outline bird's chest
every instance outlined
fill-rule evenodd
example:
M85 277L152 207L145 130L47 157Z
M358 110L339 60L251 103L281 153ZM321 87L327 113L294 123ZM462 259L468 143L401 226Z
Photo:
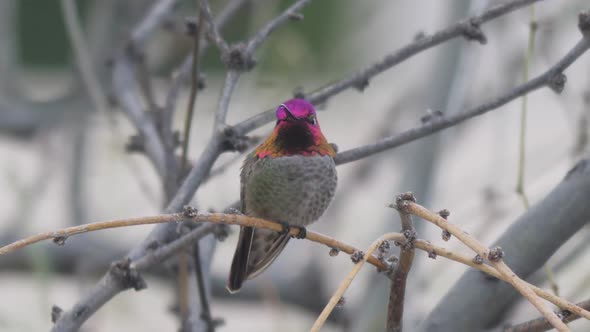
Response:
M260 217L296 225L307 225L316 220L322 215L334 195L337 181L335 166L332 158L328 156L288 156L276 158L265 158L257 161L248 169L244 169L245 200L246 213Z

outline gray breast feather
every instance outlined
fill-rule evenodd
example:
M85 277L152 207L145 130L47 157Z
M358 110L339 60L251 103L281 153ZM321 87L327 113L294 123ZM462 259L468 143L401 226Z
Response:
M252 215L276 221L286 222L290 224L304 226L313 222L319 218L328 206L334 195L337 181L337 176L333 159L329 156L287 156L275 158L266 158L258 160L243 171L249 173L244 178L244 190L246 214Z

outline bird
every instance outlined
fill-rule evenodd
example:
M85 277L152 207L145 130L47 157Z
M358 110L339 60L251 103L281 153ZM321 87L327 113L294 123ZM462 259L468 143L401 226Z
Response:
M235 250L227 284L227 288L230 293L235 293L240 290L245 280L252 279L264 271L278 256L290 240L289 230L292 226L300 230L297 238L306 238L306 226L318 220L327 208L335 194L337 183L337 174L334 159L336 152L333 145L328 142L321 131L314 106L308 100L295 98L289 100L278 106L275 113L276 124L271 134L253 151L246 157L241 168L240 183L241 212L246 215L277 222L283 225L283 232L241 225L238 243Z

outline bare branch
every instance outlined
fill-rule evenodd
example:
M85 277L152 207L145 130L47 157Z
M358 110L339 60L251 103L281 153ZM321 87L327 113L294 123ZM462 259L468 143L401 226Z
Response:
M224 40L219 31L216 23L213 19L210 8L208 0L202 0L201 5L202 18L207 21L207 37L209 41L215 45L220 51L223 54L227 53L229 49L228 43ZM199 19L198 26L202 26L201 21L203 19Z
M544 317L539 317L539 318L508 327L502 330L505 332L535 332L548 331L554 328ZM577 319L581 317L566 310L564 310L557 313L558 316L561 317L564 323L568 323ZM577 303L577 307L578 306L585 309L590 309L590 299L582 302Z
M416 238L416 232L413 226L412 217L406 210L404 203L411 201L416 201L412 193L400 194L396 199L396 209L400 216L402 227L402 231L406 238L405 242L400 243L400 254L399 261L395 269L391 278L391 282L387 318L386 331L391 332L401 332L403 329L403 321L404 303L407 277L412 265L414 257L414 242Z
M407 143L447 128L451 127L469 119L496 109L521 96L543 87L549 87L558 92L562 91L565 80L565 76L562 72L570 65L590 48L590 37L585 37L580 40L565 56L543 74L517 87L503 95L495 99L468 110L463 111L448 117L437 117L419 127L413 128L391 137L385 138L375 143L341 152L335 158L336 164L342 164L358 160L372 155Z
M246 48L246 53L251 55L259 48L269 35L281 25L290 19L295 14L305 6L311 2L311 0L299 0L291 6L278 16L269 22L262 28L257 32L255 36L251 38Z
M487 248L477 240L454 224L448 222L438 214L430 211L414 202L408 201L406 205L406 211L434 224L444 230L446 230L474 251L482 258L487 260L502 275L507 278L507 281L516 289L547 318L558 331L569 331L567 327L551 309L545 305L526 282L521 279L502 261L503 251L498 247L491 249Z
M371 78L423 51L438 45L456 37L465 36L469 32L474 35L474 31L478 31L480 25L515 10L541 0L517 0L494 6L487 10L479 16L475 16L450 26L429 36L425 36L413 42L360 71L351 75L347 78L336 82L307 95L306 99L315 104L324 102L333 96L351 87L360 87L364 89ZM238 135L243 135L271 121L274 115L274 110L270 110L254 116L233 127L235 131Z

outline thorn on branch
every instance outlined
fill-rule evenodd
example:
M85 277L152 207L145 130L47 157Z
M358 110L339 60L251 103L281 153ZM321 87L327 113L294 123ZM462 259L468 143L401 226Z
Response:
M256 65L256 61L252 57L247 51L247 45L244 43L237 43L229 46L229 51L222 54L222 61L225 65L227 69L232 70L243 72L251 70Z
M487 38L483 32L480 27L481 23L477 20L472 18L464 24L462 31L463 37L470 41L473 40L477 41L482 45L487 43Z
M483 264L483 257L482 259L481 255L477 254L473 259L472 261L476 264Z
M56 245L61 246L65 245L66 239L67 241L67 236L57 236L53 238L53 241Z
M189 218L193 218L197 216L198 214L198 210L194 207L187 205L185 205L182 212L185 217Z
M504 254L504 253L501 247L497 246L499 247L492 248L488 254L488 259L493 262L497 262L501 260L503 258Z
M125 146L125 151L129 153L140 152L144 152L145 150L145 144L143 136L139 135L130 135L128 141Z
M579 13L578 18L578 27L583 35L583 36L587 38L590 37L590 11L587 11Z
M340 251L339 249L335 248L331 248L329 252L329 255L332 257L334 257L338 255Z
M60 318L63 312L63 309L56 305L53 305L51 311L51 319L52 323L56 323Z
M131 267L131 262L130 258L126 258L117 262L112 265L109 272L119 280L120 280L125 288L132 288L137 291L147 288L147 284L136 269Z
M300 13L294 12L293 13L289 13L288 18L293 21L302 21L304 19L304 15Z
M353 253L350 257L353 263L358 263L363 260L364 254L364 252L359 250L358 250L354 252Z
M435 110L427 109L426 114L427 115L422 116L420 120L423 125L431 123L443 117L443 112L439 110Z
M562 73L556 73L556 74L552 76L549 80L547 84L555 93L560 94L563 90L565 86L567 79L566 75Z

